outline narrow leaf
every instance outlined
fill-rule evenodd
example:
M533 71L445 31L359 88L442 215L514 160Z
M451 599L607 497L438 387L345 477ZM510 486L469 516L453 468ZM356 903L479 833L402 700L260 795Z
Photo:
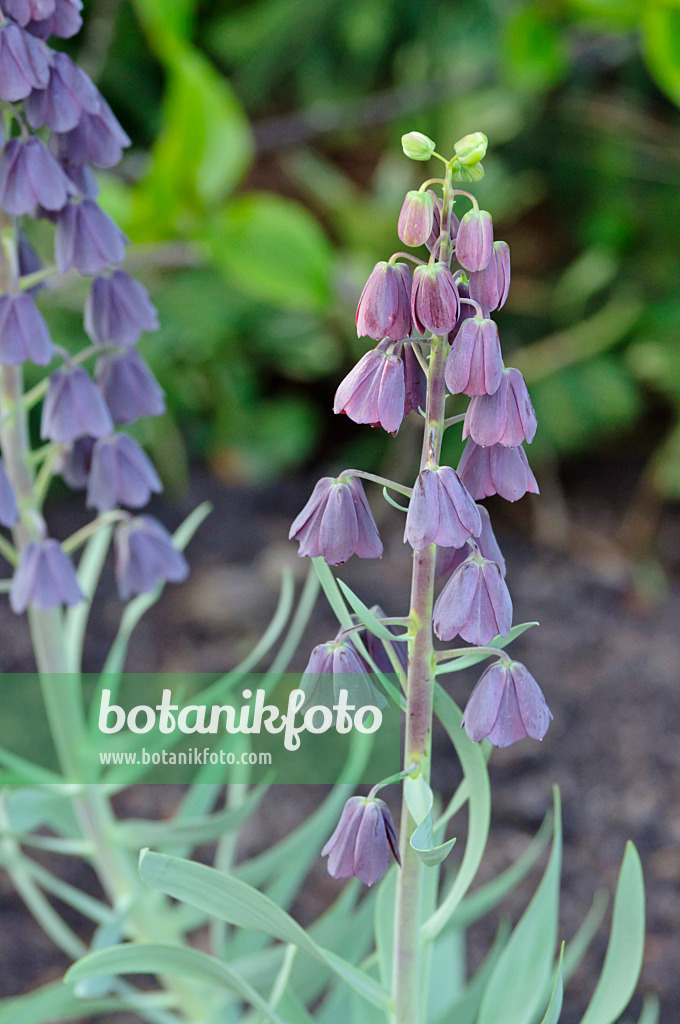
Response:
M559 960L557 968L556 975L549 1003L541 1024L558 1024L563 1004L564 984L563 973L564 941L561 947Z

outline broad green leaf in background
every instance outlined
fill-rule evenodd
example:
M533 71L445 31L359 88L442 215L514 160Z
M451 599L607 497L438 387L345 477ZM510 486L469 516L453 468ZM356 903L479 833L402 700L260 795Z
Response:
M642 19L643 41L643 52L647 66L660 87L675 104L680 104L680 8L677 4L647 0L643 8Z
M331 299L332 249L316 219L300 204L280 196L262 192L249 194L231 201L206 227L205 239L215 260L243 292L259 300L302 311L327 309Z
M568 61L564 35L559 25L552 22L544 6L539 3L527 3L509 17L504 30L503 49L506 70L509 78L520 90L531 92L543 91L556 84L567 73Z
M633 994L641 968L644 949L645 925L645 903L644 882L640 860L634 845L629 841L626 847L617 885L609 940L602 973L581 1024L613 1024L624 1010Z
M531 1024L540 1008L540 1004L551 974L557 937L562 841L560 792L555 787L554 835L551 855L543 877L533 897L513 932L494 969L483 997L477 1024L497 1024L502 1020L504 1024Z

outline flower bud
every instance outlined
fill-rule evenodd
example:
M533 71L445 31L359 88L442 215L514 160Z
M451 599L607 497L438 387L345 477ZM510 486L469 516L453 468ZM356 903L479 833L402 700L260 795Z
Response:
M433 229L434 207L434 197L431 192L409 191L406 195L398 221L398 234L401 241L410 246L419 246L427 241Z
M456 258L462 267L469 271L482 271L489 263L493 254L493 227L491 215L486 211L473 208L466 213L461 220L456 237Z
M472 166L479 163L486 155L488 144L488 138L484 133L476 132L467 135L454 144L454 148L455 154L458 161L461 165L468 166Z
M462 723L470 739L476 742L486 738L495 746L503 748L525 737L542 740L547 731L552 715L539 686L523 664L515 661L509 662L499 661L487 668L476 685L466 707Z
M448 334L456 324L460 308L459 295L452 275L448 267L443 262L430 265L417 267L414 274L411 300L414 325L420 334L432 333L438 335Z
M397 839L389 809L386 803L378 798L369 798L354 796L347 801L339 822L333 834L322 850L322 856L328 856L328 870L333 878L346 878L354 876L370 886L383 877L389 868L391 855L401 865Z
M427 136L417 131L413 131L403 135L401 141L404 154L410 159L418 161L428 161L431 157L435 150L436 144Z

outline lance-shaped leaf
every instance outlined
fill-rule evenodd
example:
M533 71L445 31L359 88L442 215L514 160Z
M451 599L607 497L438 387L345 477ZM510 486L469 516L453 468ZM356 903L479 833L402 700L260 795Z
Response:
M432 814L433 800L433 791L421 775L416 778L406 778L405 783L405 793L410 813L416 823L417 827L410 838L410 844L426 866L434 866L444 860L456 842L455 838L443 843L437 843L435 839Z

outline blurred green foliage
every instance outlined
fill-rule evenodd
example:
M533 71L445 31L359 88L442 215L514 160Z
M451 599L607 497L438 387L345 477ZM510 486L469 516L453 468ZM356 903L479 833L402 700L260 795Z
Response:
M499 322L508 360L526 372L541 421L533 456L587 452L606 436L628 447L639 423L644 421L654 483L664 495L680 497L680 245L680 6L671 0L553 0L542 2L367 0L354 5L338 0L89 0L80 60L92 70L135 142L119 176L102 177L103 199L135 241L131 268L152 287L164 326L142 346L168 391L172 420L153 437L157 455L170 472L180 436L193 457L207 457L224 474L254 480L301 464L330 443L328 406L339 376L367 346L352 337L354 305L370 266L399 247L395 223L404 192L415 184L418 169L401 157L398 136L414 127L436 139L443 151L468 130L484 130L491 142L484 181L475 189L513 251L513 289ZM376 431L365 444L376 462L387 449ZM350 424L335 432L354 451ZM59 305L76 309L66 292Z

